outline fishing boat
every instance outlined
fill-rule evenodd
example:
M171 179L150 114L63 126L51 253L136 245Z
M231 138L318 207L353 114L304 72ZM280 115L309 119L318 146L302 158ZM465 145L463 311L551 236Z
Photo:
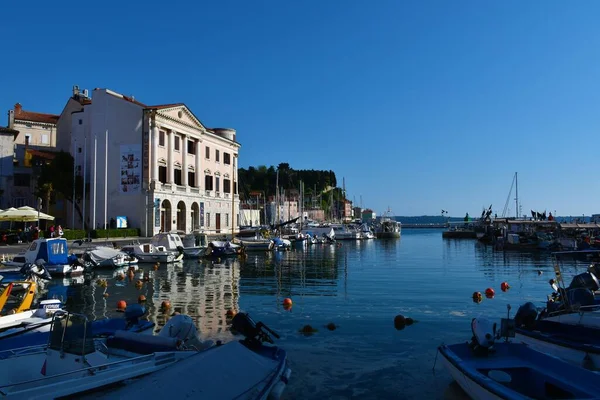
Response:
M471 341L452 345L441 345L438 349L445 367L462 389L473 399L522 399L535 398L546 399L569 398L597 398L600 391L600 381L596 373L568 363L556 357L541 353L522 343L508 342L508 337L514 334L507 319L503 319L500 333L504 333L507 340L496 343L500 336L496 330L496 325L484 319L474 318L471 323L473 337Z
M170 263L180 261L183 259L184 255L182 251L174 251L168 250L163 246L155 246L150 243L140 244L139 243L121 247L121 251L136 257L140 263L157 263L155 262Z
M0 394L8 397L23 398L54 398L74 395L95 390L116 383L173 368L180 362L188 360L184 367L173 371L179 378L187 372L192 375L188 382L194 391L201 389L206 398L220 397L221 391L233 387L237 388L237 393L248 398L265 398L281 382L287 382L287 378L282 379L288 371L285 351L276 347L263 344L272 341L268 328L262 324L238 320L237 326L247 337L242 341L219 345L200 341L193 322L189 316L178 315L171 318L157 336L145 335L124 331L119 331L104 340L94 340L91 336L92 326L85 316L57 311L53 320L48 344L12 350L0 353L0 367L4 371L0 378ZM147 389L152 387L152 397L163 397L159 383L166 380L153 377L151 386L146 382L141 384ZM230 375L233 370L240 370L251 378L238 382L231 380ZM111 393L118 398L132 396ZM169 384L170 396L173 397L173 386Z
M52 275L57 275L61 276L68 275L78 275L83 274L84 268L80 265L74 264L69 261L68 247L67 240L63 238L41 238L33 241L25 252L20 253L11 260L3 263L6 267L21 267L27 263L36 264L43 263L47 271Z
M375 226L375 234L378 239L401 238L401 223L392 218L391 211L388 207L388 209L382 216L378 222Z

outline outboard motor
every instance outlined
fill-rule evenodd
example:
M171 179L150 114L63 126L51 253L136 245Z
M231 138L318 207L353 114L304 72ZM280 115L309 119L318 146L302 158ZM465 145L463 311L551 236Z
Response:
M584 273L577 275L572 279L571 283L567 289L568 290L579 288L589 289L590 290L595 291L600 288L600 284L598 280L595 275L589 272L584 272Z
M35 264L30 263L26 263L20 268L20 273L24 275L26 278L30 278L34 277L39 279L48 280L48 281L52 279L51 275L43 265L43 263Z
M489 320L481 318L473 318L471 325L473 336L470 346L474 352L483 355L487 355L493 348L496 337L496 323L491 323Z
M158 335L164 337L175 338L179 340L184 347L193 348L197 350L202 350L211 347L214 343L211 341L201 341L194 322L191 317L187 315L180 314L172 317L169 320L161 330Z
M124 313L125 318L126 322L126 327L129 328L138 324L139 323L139 319L145 315L146 311L145 307L144 307L139 304L133 304L127 306Z
M49 317L58 311L62 309L62 302L58 299L49 299L47 300L42 300L38 307L33 315L36 317L45 318Z
M516 327L525 327L530 328L534 325L538 315L537 307L531 302L528 302L520 306L514 318Z
M273 337L279 339L280 337L277 333L269 328L261 322L255 323L247 313L237 313L232 320L232 331L242 334L245 338L243 342L249 347L253 347L254 346L259 347L265 342L274 343Z

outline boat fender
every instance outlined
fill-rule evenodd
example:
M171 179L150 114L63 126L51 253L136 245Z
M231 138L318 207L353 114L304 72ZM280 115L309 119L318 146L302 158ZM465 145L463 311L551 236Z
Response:
M494 344L496 333L496 324L489 321L489 320L481 318L473 318L471 325L474 338L477 344L482 347L487 349L491 348Z

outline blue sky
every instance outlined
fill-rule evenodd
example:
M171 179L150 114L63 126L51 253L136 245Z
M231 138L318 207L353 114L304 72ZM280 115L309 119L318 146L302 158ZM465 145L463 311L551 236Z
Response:
M107 87L148 104L183 102L209 127L236 127L241 145L240 166L273 165L288 161L293 169L334 169L340 183L345 176L347 195L380 213L389 206L396 215L438 214L443 207L452 215L477 214L491 203L499 215L506 201L514 172L519 171L519 194L524 214L533 209L556 211L561 215L600 213L600 188L596 176L596 151L600 121L600 2L523 1L301 1L142 2L108 1L99 2L49 1L9 2L2 6L1 42L4 56L0 76L0 108L6 113L18 100L26 110L60 113L75 83L83 88ZM514 199L508 206L514 215Z

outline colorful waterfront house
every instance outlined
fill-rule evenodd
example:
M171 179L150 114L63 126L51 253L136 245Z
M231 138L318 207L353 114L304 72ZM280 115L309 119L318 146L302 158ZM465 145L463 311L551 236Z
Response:
M370 209L366 209L362 211L362 222L364 223L368 223L376 219L376 213L372 210Z

